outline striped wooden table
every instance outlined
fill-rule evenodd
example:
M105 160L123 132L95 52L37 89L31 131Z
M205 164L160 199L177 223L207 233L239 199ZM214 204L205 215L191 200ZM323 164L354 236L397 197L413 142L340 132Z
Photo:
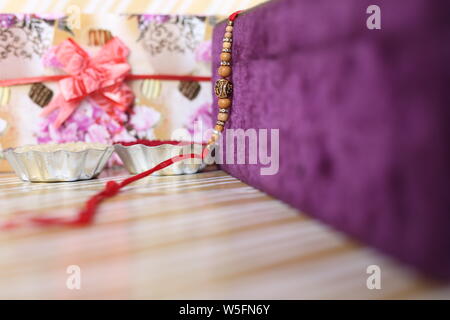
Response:
M309 218L286 205L250 187L221 171L212 171L194 175L163 177L150 177L131 185L122 193L102 205L94 225L76 229L29 227L0 232L0 298L18 299L22 298L55 299L75 298L162 299L228 299L232 298L271 299L326 298L450 298L450 288L420 277L413 271L367 248L354 243L344 236ZM13 174L1 174L0 179L0 198L1 220L15 215L39 214L70 215L111 177L104 177L95 180L71 183L35 184L21 182ZM367 266L376 264L381 268L381 290L367 290ZM67 289L67 268L72 265L80 266L81 274L81 289ZM117 180L128 176L123 171L106 173Z

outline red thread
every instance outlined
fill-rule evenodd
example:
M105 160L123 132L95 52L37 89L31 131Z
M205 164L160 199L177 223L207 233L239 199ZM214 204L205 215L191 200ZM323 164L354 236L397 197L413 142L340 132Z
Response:
M211 81L211 77L204 76L182 75L154 74L156 75L147 74L141 75L131 74L126 76L126 80L138 80L151 79L158 80L181 81L188 81L207 82ZM52 76L45 76L22 78L12 79L8 79L0 80L0 85L5 87L9 86L29 84L41 82L46 82L59 81L66 78L70 77L70 75L56 75Z
M108 181L105 186L105 188L103 192L106 197L110 197L114 196L118 193L119 193L121 187L120 186L117 182L113 181Z
M152 75L139 75L131 74L126 77L126 80L140 80L147 79L164 80L185 81L210 82L212 78L207 76L203 76L183 75L170 75L166 74Z
M133 145L140 144L151 147L158 146L163 144L167 144L180 146L184 146L192 144L192 142L186 141L166 140L139 140L141 139L131 142L115 142L116 144L120 144L124 146L129 146Z
M239 10L235 12L230 15L229 18L230 21L234 21L238 15L243 11L241 10Z
M113 197L119 193L122 188L136 181L146 177L157 171L161 170L171 165L176 162L194 158L203 159L202 155L192 153L173 157L160 163L151 169L126 179L118 183L114 181L107 181L103 190L97 193L88 199L83 209L79 211L77 215L73 218L37 217L31 218L27 221L35 225L46 226L52 225L55 226L70 226L74 227L79 226L84 226L92 222L99 206L105 199ZM19 227L21 223L14 221L9 221L0 226L2 230L12 229Z
M65 78L71 77L68 75L56 75L54 76L48 76L32 77L24 78L10 79L0 80L0 86L6 87L9 86L20 85L29 84L47 81L59 81Z

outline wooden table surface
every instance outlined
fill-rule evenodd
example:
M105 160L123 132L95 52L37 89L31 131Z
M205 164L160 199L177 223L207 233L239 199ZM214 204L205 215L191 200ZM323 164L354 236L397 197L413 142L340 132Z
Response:
M102 204L94 225L76 229L27 227L0 231L0 299L7 299L199 299L283 299L324 298L338 299L395 298L450 298L450 287L422 278L412 270L366 247L356 244L343 235L228 175L220 170L192 175L161 177L150 177L129 186L116 197ZM34 214L71 215L112 176L117 180L128 176L124 171L112 171L95 180L67 183L37 184L22 182L12 174L0 174L0 217L3 221L12 216ZM381 290L369 290L366 285L367 276L366 267L376 264L381 268ZM81 274L81 289L67 289L67 268L72 265L80 266Z

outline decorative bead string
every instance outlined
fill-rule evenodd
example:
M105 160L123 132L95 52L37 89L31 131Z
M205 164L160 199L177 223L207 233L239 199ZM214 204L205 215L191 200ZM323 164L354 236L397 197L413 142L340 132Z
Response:
M223 48L220 56L221 62L218 72L222 79L217 80L215 87L215 92L218 97L219 110L218 119L214 128L213 134L208 144L203 150L202 154L191 153L173 157L162 162L151 169L123 180L119 183L115 181L108 181L105 185L104 189L91 197L85 204L84 208L73 218L49 217L33 217L26 220L30 224L42 226L84 226L93 222L95 215L100 204L105 200L118 194L122 188L136 181L146 177L175 163L181 161L195 158L203 160L209 156L213 149L229 117L229 109L231 105L232 82L228 79L231 75L231 49L233 25L233 21L241 11L237 11L230 16L223 41ZM24 221L16 221L12 220L0 225L0 230L12 229L21 226Z
M238 11L229 16L223 39L222 51L220 55L220 66L217 71L221 78L216 81L214 89L216 95L218 99L219 112L217 116L217 120L212 134L210 140L208 141L208 145L216 144L220 137L226 123L229 118L229 114L232 103L231 97L233 89L233 85L230 79L232 72L231 64L232 54L233 27L234 21L241 11Z

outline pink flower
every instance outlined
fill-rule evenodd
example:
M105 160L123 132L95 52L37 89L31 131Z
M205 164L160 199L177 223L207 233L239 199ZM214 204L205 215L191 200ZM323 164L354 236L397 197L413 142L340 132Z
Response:
M42 13L41 14L37 14L33 15L36 16L38 18L48 20L57 20L61 19L65 17L65 14L61 13L48 13L46 14Z
M77 132L78 127L76 123L70 123L60 129L56 129L53 124L49 124L49 134L51 141L58 143L74 142L78 141L78 137Z
M10 14L6 14L2 13L1 15L0 13L0 28L9 28L15 25L18 19L16 16L17 15Z
M200 44L196 49L195 53L196 57L196 60L200 62L211 62L212 60L212 44L211 40L209 40L201 43Z
M115 142L132 142L136 141L136 138L130 134L127 130L123 129L122 130L122 131L112 137L112 141Z
M144 106L134 106L134 111L130 119L130 123L132 127L136 132L137 136L141 139L147 138L151 138L153 134L152 129L161 119L161 114L153 108Z
M52 46L43 54L41 59L44 66L45 67L62 68L63 66L58 60L56 56L56 52L57 46Z
M212 108L210 103L205 103L200 106L198 110L190 117L185 125L188 131L193 137L193 141L198 142L203 142L207 141L208 137L206 138L207 130L211 128L212 122Z
M86 142L107 144L111 141L110 138L111 138L109 133L105 127L98 124L92 124L94 125L90 126L86 134L85 139Z
M170 15L152 14L141 14L139 18L140 23L146 25L152 22L160 23L164 23L170 20L171 16Z
M111 143L114 136L120 133L124 137L126 130L124 126L110 116L100 107L90 101L83 101L80 106L66 121L60 128L56 129L53 124L57 114L57 110L45 118L42 118L36 136L38 143L47 143L51 142L60 143L74 141L83 141L94 142ZM116 115L117 117L126 120L128 116L125 113Z
M57 114L52 113L49 117L43 118L39 124L39 130L36 136L38 143L50 143L48 142L61 143L79 141L78 130L78 125L75 123L69 123L57 129L54 127L53 122Z
M67 123L75 122L81 132L85 132L91 125L95 123L95 119L93 116L93 106L89 103L88 103L84 101L80 104L80 106L71 116L68 120Z

